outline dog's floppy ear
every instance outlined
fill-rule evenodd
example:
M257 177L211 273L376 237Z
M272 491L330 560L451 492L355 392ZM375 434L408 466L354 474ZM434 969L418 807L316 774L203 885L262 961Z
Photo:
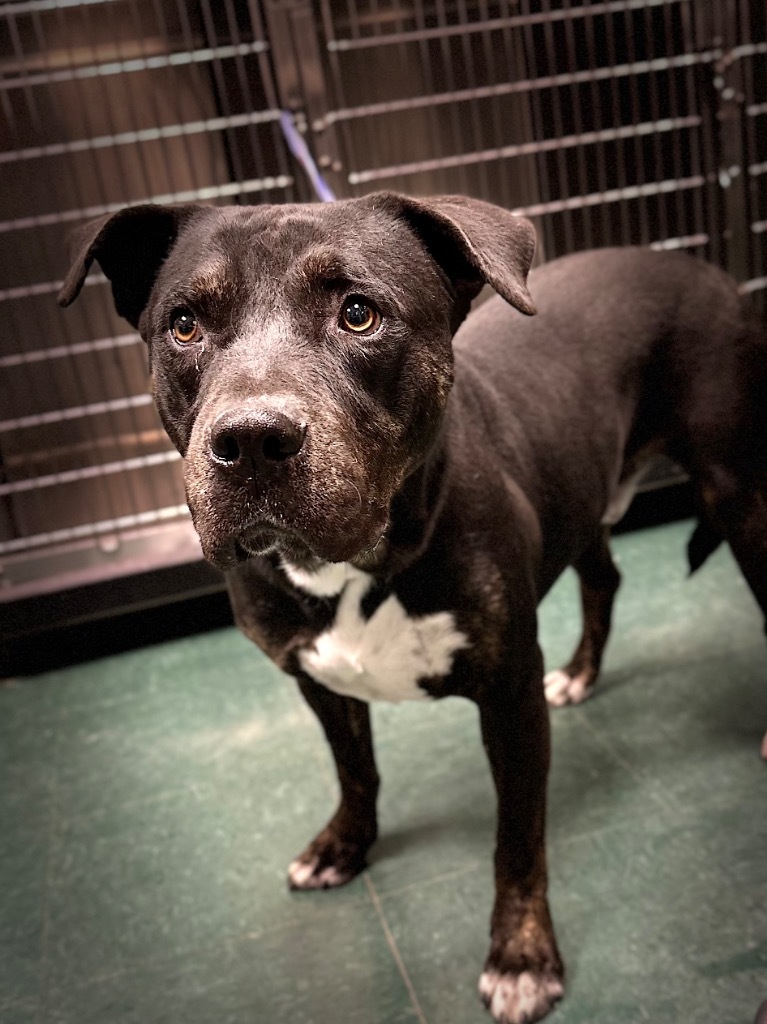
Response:
M127 208L113 214L107 214L77 229L71 236L70 247L72 263L58 296L59 303L66 307L78 296L92 263L96 260L111 283L116 311L136 328L147 302L159 269L170 251L183 224L206 207L190 206L173 207L147 204Z
M459 290L474 298L485 282L491 285L506 301L525 314L534 316L536 309L525 282L535 252L535 229L529 221L483 201L461 196L444 196L426 199L417 199L394 193L383 192L370 196L376 208L384 208L406 219Z

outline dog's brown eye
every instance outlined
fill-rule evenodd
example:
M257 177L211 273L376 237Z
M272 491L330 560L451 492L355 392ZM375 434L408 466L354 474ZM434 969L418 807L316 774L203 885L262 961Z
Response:
M341 315L341 328L356 334L371 334L378 328L381 322L381 315L362 296L352 296L345 302Z
M176 313L172 319L171 332L176 341L182 344L190 344L199 340L202 333L197 319L193 313L187 310Z

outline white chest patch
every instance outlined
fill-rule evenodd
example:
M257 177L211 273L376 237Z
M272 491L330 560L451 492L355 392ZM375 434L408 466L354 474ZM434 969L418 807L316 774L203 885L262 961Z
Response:
M362 613L362 600L374 581L371 576L349 565L328 565L309 575L284 563L284 569L294 585L316 595L328 596L341 594L333 626L317 637L312 647L299 653L300 666L315 680L337 693L366 701L381 700L393 702L428 699L429 694L418 685L420 679L446 676L450 672L456 652L469 646L468 638L457 629L452 612L441 612L416 618L410 618L395 594L391 594L367 620Z

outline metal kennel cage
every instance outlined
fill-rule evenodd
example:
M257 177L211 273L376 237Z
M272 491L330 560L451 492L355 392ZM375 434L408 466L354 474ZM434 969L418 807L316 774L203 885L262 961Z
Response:
M725 266L763 306L767 277L767 9L761 0L155 0L16 0L0 5L0 475L0 599L8 616L32 595L200 559L184 503L179 460L166 439L148 397L145 355L140 341L113 312L107 283L94 272L82 300L64 315L55 304L69 230L89 218L134 202L280 203L315 199L310 180L287 146L279 117L287 111L330 187L340 198L383 188L422 194L464 192L522 211L536 221L544 257L594 245L634 243L689 250Z

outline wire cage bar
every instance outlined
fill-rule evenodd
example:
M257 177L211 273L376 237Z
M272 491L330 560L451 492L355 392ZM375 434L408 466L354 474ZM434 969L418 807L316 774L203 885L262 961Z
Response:
M144 346L114 314L106 279L92 273L82 301L62 316L53 300L65 267L66 233L87 219L135 202L280 203L315 199L310 180L290 153L279 123L286 110L337 197L356 196L382 187L418 195L461 191L524 213L537 222L540 259L587 247L630 243L688 250L725 266L742 282L742 292L763 310L767 291L767 10L762 0L411 0L29 0L0 5L0 304L6 327L0 340L0 598L10 602L22 587L56 588L62 553L100 552L114 574L120 574L122 538L163 531L162 558L168 558L167 530L177 530L185 557L193 549L178 458L166 439L149 399Z

